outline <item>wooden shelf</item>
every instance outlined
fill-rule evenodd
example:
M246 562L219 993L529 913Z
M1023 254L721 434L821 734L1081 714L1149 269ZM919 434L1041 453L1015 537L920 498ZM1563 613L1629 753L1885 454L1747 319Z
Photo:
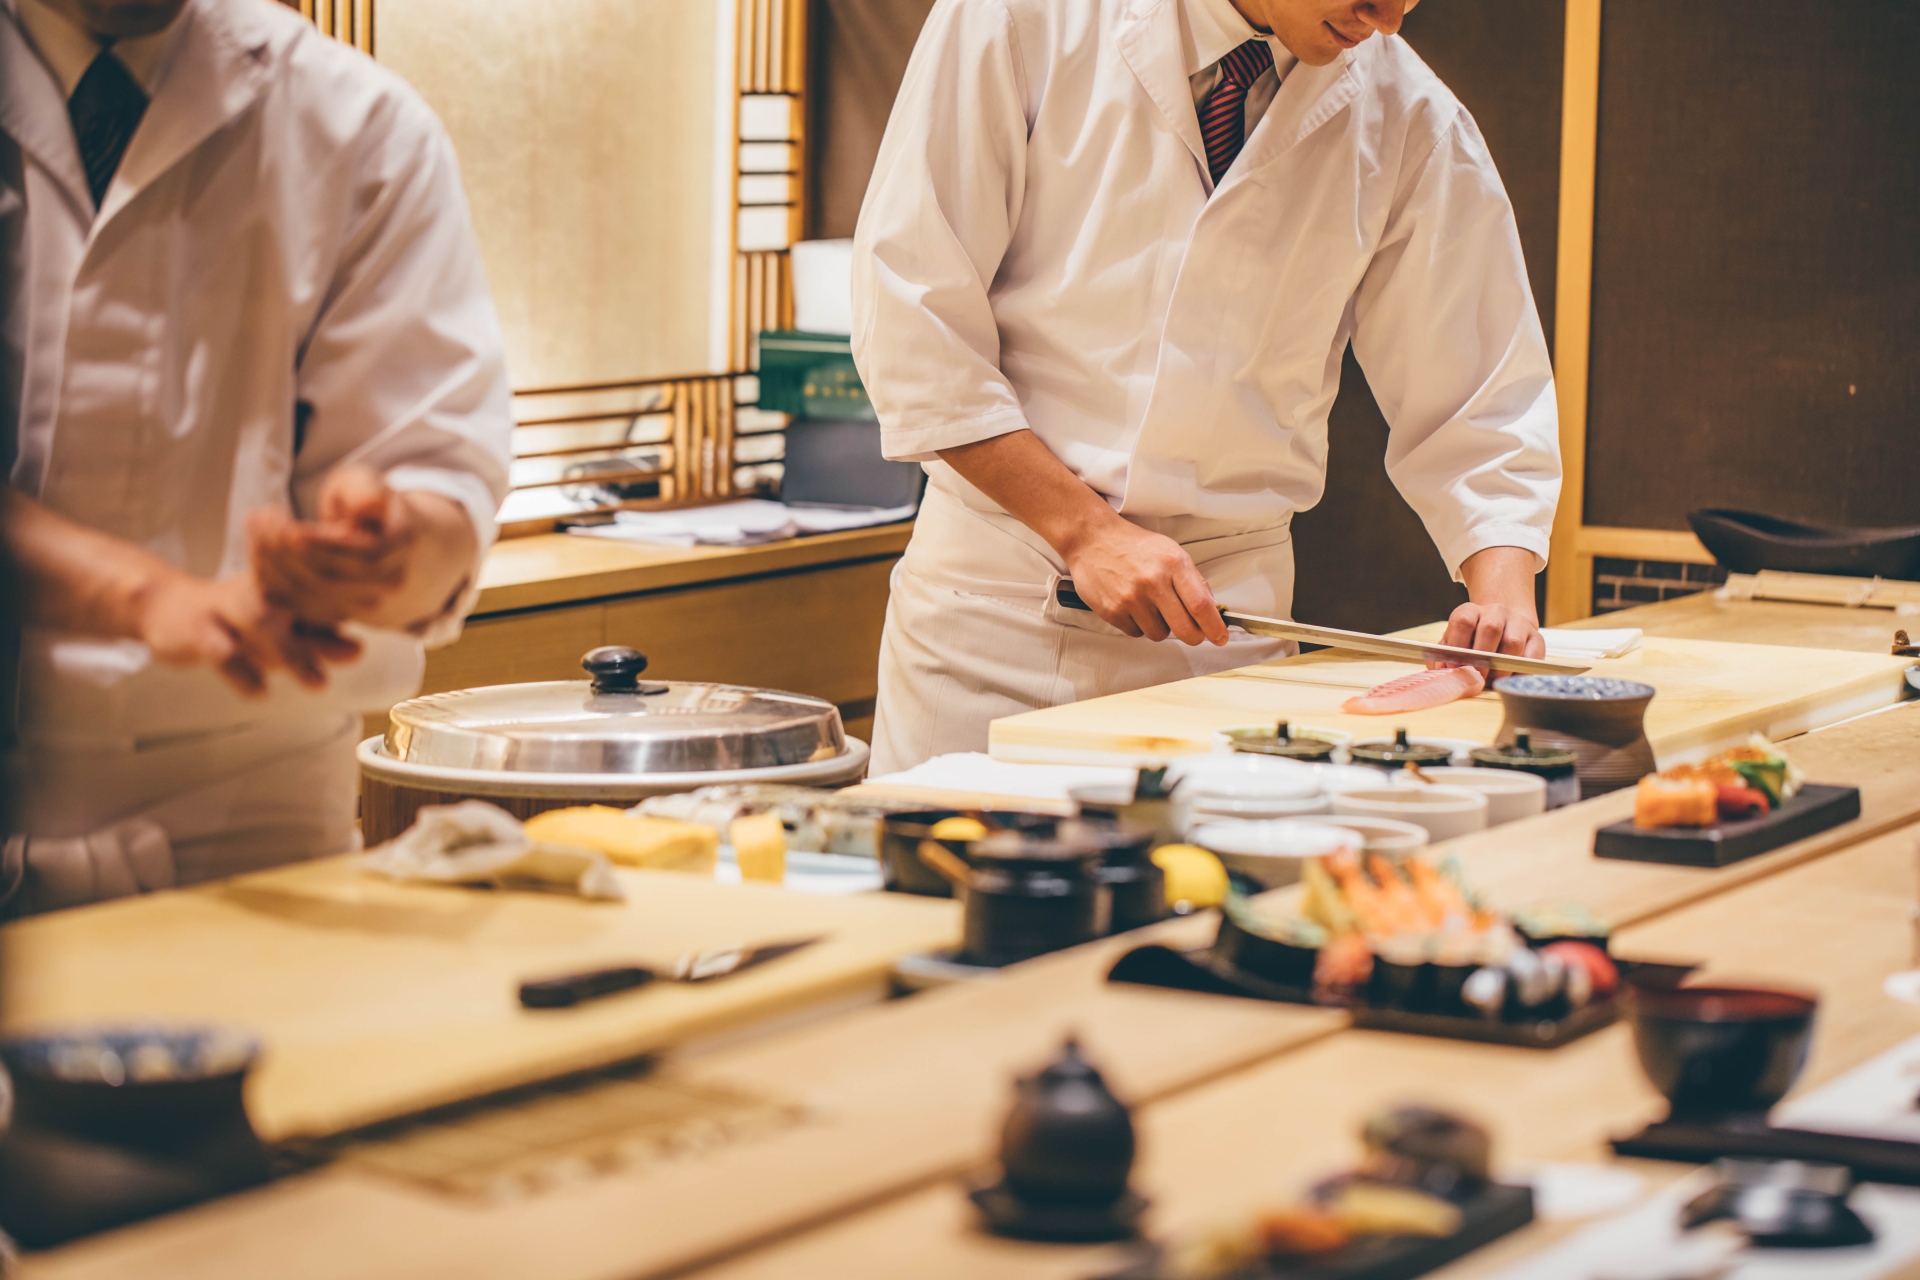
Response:
M676 547L623 542L564 534L550 534L505 540L492 549L482 573L482 589L474 615L482 616L796 570L837 563L898 555L904 551L912 529L911 521L879 527L818 535L749 547Z

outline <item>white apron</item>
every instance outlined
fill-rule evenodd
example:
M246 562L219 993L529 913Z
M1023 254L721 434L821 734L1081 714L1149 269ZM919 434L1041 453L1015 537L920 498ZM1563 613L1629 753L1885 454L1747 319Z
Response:
M1291 645L1234 631L1225 648L1128 637L1090 612L1063 608L1053 596L1066 567L1047 543L1012 516L986 505L972 506L937 483L929 486L908 549L893 573L880 659L871 777L896 772L939 754L986 750L990 721L1008 715L1239 667L1286 655ZM1188 550L1222 606L1270 617L1290 617L1293 577L1290 519L1252 530L1194 517L1136 518L1136 523L1172 538Z

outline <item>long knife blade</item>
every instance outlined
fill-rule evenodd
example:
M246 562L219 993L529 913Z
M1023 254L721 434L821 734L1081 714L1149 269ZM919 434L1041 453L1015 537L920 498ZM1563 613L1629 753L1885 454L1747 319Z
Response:
M1526 658L1428 642L1420 642L1221 610L1223 621L1259 636L1310 643L1349 652L1360 652L1418 662L1438 660L1461 665L1473 665L1499 672L1519 674L1579 674L1590 670L1589 665L1546 659ZM1082 610L1089 608L1074 590L1071 581L1062 579L1056 590L1056 598L1063 607Z
M721 979L805 948L823 940L823 935L752 946L717 949L687 953L679 957L665 976L679 982L698 983Z

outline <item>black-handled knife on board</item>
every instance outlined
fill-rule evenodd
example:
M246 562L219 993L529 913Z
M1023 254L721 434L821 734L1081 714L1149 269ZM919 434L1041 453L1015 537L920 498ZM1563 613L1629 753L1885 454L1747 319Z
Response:
M694 984L720 980L823 941L823 935L746 947L716 948L682 954L668 969L659 970L643 966L619 966L524 982L519 987L519 1003L530 1009L569 1008L594 999L647 985L657 980Z

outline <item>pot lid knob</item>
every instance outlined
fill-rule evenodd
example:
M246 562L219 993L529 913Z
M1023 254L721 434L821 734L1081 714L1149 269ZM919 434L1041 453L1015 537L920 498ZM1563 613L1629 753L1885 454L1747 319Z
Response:
M630 647L614 645L596 648L586 653L581 660L581 666L592 676L592 689L598 693L639 691L640 677L648 665L647 656Z

